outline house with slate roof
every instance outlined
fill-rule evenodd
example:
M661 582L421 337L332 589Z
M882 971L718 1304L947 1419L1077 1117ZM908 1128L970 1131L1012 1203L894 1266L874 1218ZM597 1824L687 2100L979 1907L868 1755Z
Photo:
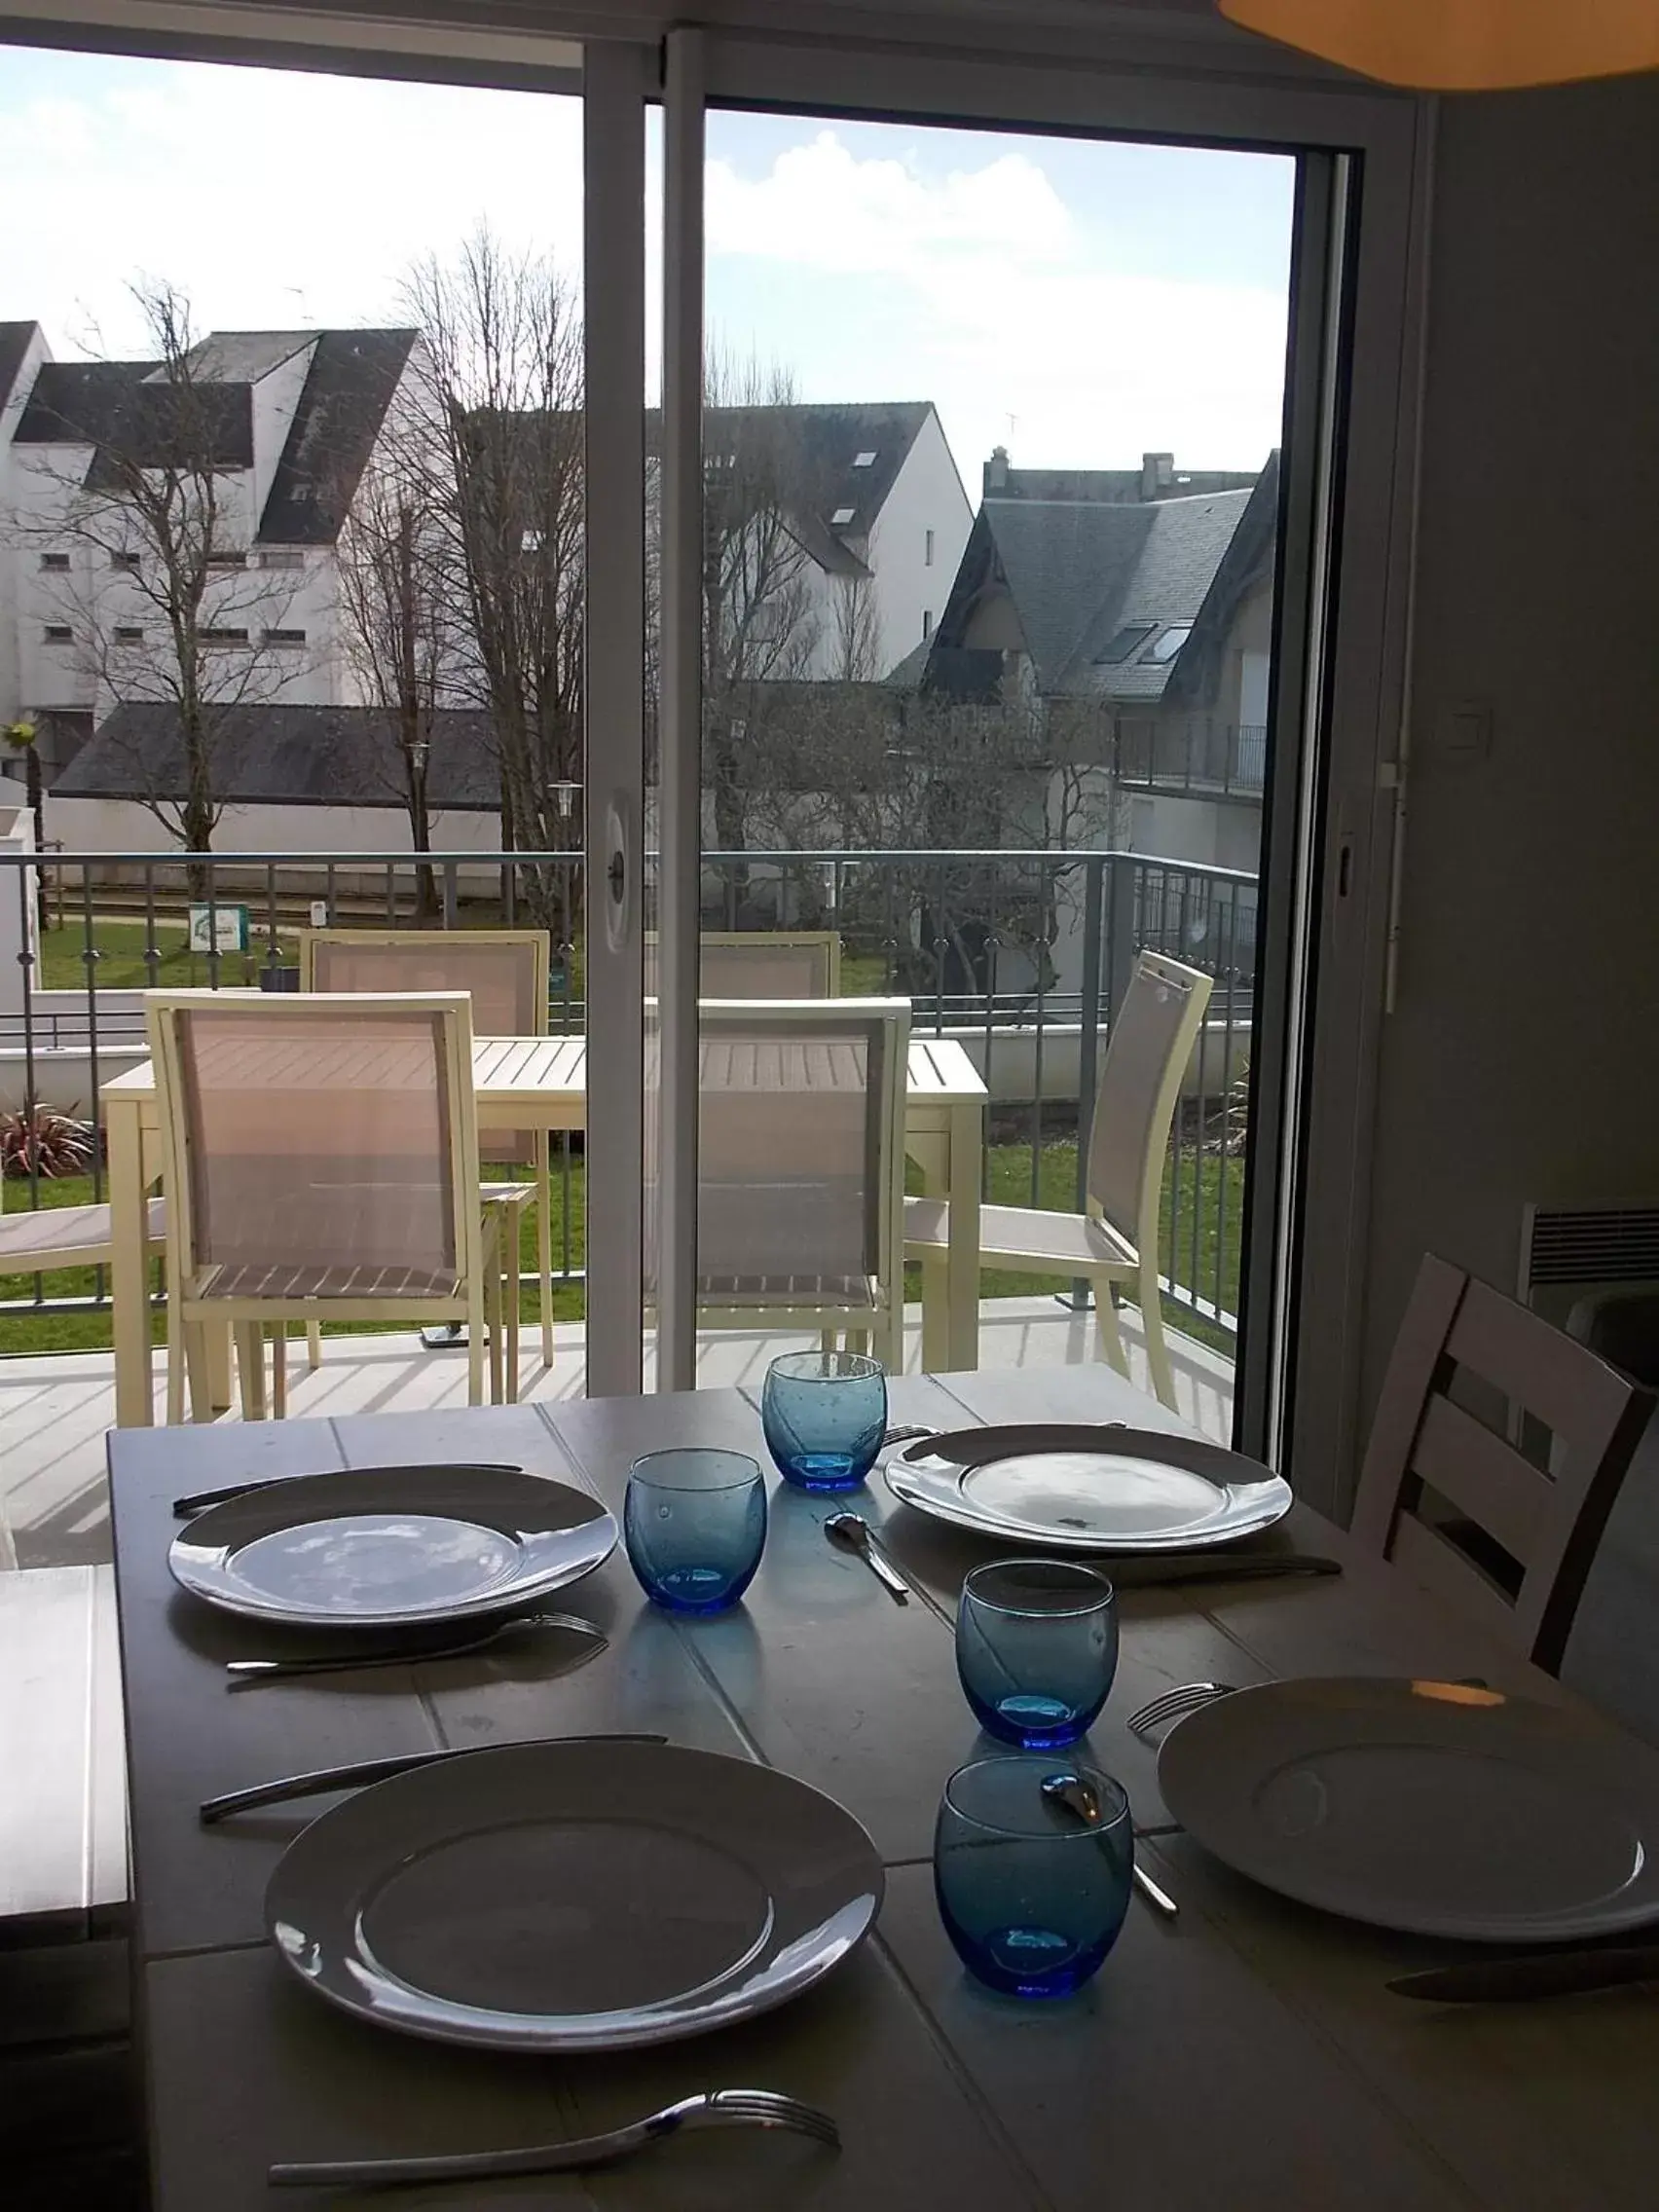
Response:
M1033 728L1064 727L1065 756L1075 772L1081 757L1116 794L1114 842L1191 860L1252 866L1258 850L1277 492L1276 455L1259 474L1177 471L1168 455L1147 455L1140 470L1018 470L1000 448L985 468L984 496L935 635L892 679L924 693L1033 710Z
M192 454L209 442L217 478L227 617L225 651L265 656L258 697L289 705L347 706L353 696L349 665L338 645L338 543L351 500L395 405L418 403L413 366L421 340L413 329L213 332L191 356ZM38 724L49 782L63 769L106 709L78 624L96 622L138 653L157 619L117 552L89 544L85 532L52 535L77 486L92 496L111 485L114 453L149 456L165 466L181 393L155 361L56 361L38 324L14 321L0 332L0 722L26 717Z

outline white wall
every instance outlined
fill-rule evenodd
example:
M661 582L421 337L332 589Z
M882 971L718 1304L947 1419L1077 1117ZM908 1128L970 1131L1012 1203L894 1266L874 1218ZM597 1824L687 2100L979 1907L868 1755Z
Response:
M1653 1017L1659 986L1659 625L1654 535L1659 502L1659 75L1598 86L1443 103L1434 226L1413 710L1415 731L1397 1009L1385 1021L1374 1161L1367 1321L1368 1408L1419 1255L1428 1246L1512 1289L1524 1200L1659 1197L1659 1025ZM1460 700L1491 705L1490 756L1461 762L1447 749L1442 717Z
M881 623L881 672L884 676L922 641L924 608L937 626L950 592L972 526L973 510L938 417L931 408L871 532L869 561L877 579ZM925 563L927 530L935 534L933 565Z
M399 808L254 804L227 806L214 835L214 848L224 852L404 852L412 850L408 816ZM68 852L177 852L176 841L149 810L135 801L49 795L45 799L46 836ZM440 811L432 817L432 849L439 851L499 851L499 818L491 811Z

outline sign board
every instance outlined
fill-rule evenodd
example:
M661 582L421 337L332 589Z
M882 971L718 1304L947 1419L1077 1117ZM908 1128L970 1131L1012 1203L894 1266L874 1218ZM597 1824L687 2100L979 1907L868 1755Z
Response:
M189 948L192 953L206 954L213 948L220 952L246 952L249 941L249 909L245 904L191 903L189 910ZM210 925L216 945L210 943Z

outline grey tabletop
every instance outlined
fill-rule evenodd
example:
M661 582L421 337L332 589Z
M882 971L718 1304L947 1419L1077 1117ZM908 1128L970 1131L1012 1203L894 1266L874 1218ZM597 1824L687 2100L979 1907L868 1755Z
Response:
M271 2160L508 2147L602 2126L720 2083L778 2087L830 2107L843 2123L838 2157L800 2141L722 2135L673 2145L605 2175L412 2192L412 2205L822 2208L1084 2206L1248 2208L1498 2205L1525 2212L1651 2202L1659 2131L1648 2091L1659 2037L1641 1992L1529 2007L1442 2010L1390 1998L1384 1979L1444 1950L1366 1932L1282 1903L1223 1871L1171 1828L1146 1751L1122 1717L1173 1681L1350 1672L1471 1675L1545 1697L1564 1693L1300 1508L1264 1543L1326 1551L1344 1560L1342 1577L1126 1593L1119 1681L1090 1751L1129 1787L1147 1862L1184 1908L1172 1925L1136 1906L1099 1979L1064 2005L1021 2008L967 1981L938 1926L928 1861L940 1785L978 1742L955 1679L948 1619L962 1574L988 1547L898 1506L874 1478L864 1502L919 1597L901 1609L820 1531L832 1502L775 1491L768 1553L741 1609L711 1621L671 1620L645 1604L620 1553L568 1597L610 1636L599 1659L551 1678L534 1648L226 1695L223 1661L273 1650L270 1633L208 1611L174 1590L165 1563L173 1496L228 1481L353 1465L496 1457L588 1487L617 1509L631 1458L668 1441L730 1444L765 1459L755 1403L732 1392L225 1428L116 1431L109 1440L130 1774L137 1982L157 2212L231 2212L265 2203ZM767 2020L658 2050L560 2062L452 2051L359 2025L308 1997L265 1949L263 1887L285 1843L326 1798L202 1829L198 1802L240 1784L386 1751L625 1728L770 1762L827 1790L866 1823L889 1870L876 1936L822 1988ZM1073 1369L896 1383L894 1418L954 1426L977 1419L1088 1419L1179 1425L1106 1369Z

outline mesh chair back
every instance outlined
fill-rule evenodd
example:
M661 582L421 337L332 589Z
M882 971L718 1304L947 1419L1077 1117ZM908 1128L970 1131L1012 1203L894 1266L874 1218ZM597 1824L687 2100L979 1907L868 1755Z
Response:
M1156 1205L1169 1131L1186 1064L1212 989L1211 977L1152 951L1138 953L1128 986L1111 1024L1090 1134L1088 1191L1109 1224L1143 1246L1156 1228Z
M835 996L839 982L839 939L832 933L704 933L699 943L699 993L703 998L720 1000L822 999ZM657 996L657 946L654 935L647 935L645 949L645 995Z
M301 988L308 991L372 993L467 991L472 1001L472 1034L485 1037L545 1034L547 1026L546 938L538 933L446 931L371 932L304 933L301 943ZM493 1163L523 1163L536 1157L534 1131L491 1129L480 1134L479 1157Z
M342 1003L323 1009L240 1004L214 993L220 1004L164 1005L160 1018L171 1022L180 1095L164 1103L182 1119L187 1193L185 1264L193 1274L221 1270L212 1289L225 1295L283 1295L350 1275L360 1287L366 1272L382 1272L387 1292L453 1287L458 1274L456 1130L471 1121L451 1091L451 1064L467 1065L470 1030L464 997L391 1011Z
M899 1138L895 1101L902 1093L908 1022L908 1002L832 1001L821 1009L715 1002L703 1007L699 1132L698 1295L711 1303L729 1298L781 1305L866 1304L871 1279L889 1279L896 1235L888 1194Z

